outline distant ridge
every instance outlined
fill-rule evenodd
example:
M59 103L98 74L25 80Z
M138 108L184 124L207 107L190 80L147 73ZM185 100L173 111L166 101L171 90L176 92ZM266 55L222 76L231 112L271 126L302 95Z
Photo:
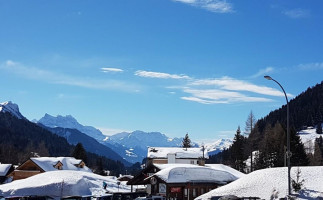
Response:
M6 102L0 103L0 112L4 112L3 113L7 112L11 113L11 114L19 119L27 119L20 113L18 105L10 101L8 101Z
M75 129L83 133L84 133L98 141L102 141L107 137L103 135L101 131L91 126L86 126L82 125L71 115L63 116L59 115L55 117L50 115L46 113L41 119L36 122L44 125L44 126L52 128L59 127L64 128Z

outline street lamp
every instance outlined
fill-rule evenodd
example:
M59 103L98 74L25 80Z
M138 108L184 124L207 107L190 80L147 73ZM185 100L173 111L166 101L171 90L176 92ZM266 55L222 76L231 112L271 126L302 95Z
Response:
M291 171L290 160L291 155L290 148L290 139L289 122L289 104L287 96L285 91L281 84L277 81L269 76L264 76L267 80L271 80L277 83L281 88L284 93L286 99L287 105L287 150L286 155L287 159L288 173L288 195L291 195L291 186L290 169Z

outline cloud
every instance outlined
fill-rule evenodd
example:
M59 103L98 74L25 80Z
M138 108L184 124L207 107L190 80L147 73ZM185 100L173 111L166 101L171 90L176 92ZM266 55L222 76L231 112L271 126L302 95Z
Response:
M197 80L191 83L192 86L216 86L223 90L236 91L242 91L251 92L264 95L275 96L284 96L284 93L276 89L264 86L259 86L254 84L248 83L250 82L235 79L228 77L221 77L223 78L215 79L211 79ZM289 96L293 96L294 95L288 94Z
M298 68L301 70L312 70L310 71L319 70L323 70L323 62L319 63L314 63L302 64L298 65Z
M135 72L136 77L137 76L149 78L153 78L166 79L190 79L190 77L185 75L181 75L171 74L159 72L152 72L139 70Z
M91 78L77 77L63 74L37 68L33 67L26 66L20 63L9 60L4 63L0 64L0 69L5 71L19 76L23 78L41 81L53 84L57 84L74 86L92 89L113 90L120 90L130 92L134 92L140 90L140 86L135 84L117 80L103 80Z
M213 89L185 89L184 92L193 95L190 97L182 97L182 99L186 100L193 101L205 104L222 104L238 102L271 102L272 100L267 98L247 96L238 92L227 91L223 90Z
M287 16L294 19L305 18L311 17L310 16L310 11L308 10L297 8L298 9L294 9L283 11L282 13Z
M228 13L233 12L233 8L232 4L224 0L172 0L174 1L188 4L194 6L202 8L208 10L212 12L219 13Z
M108 73L109 72L123 72L123 70L118 68L101 68L102 72Z
M250 77L253 78L257 78L268 74L274 71L274 68L272 67L268 67L264 69L260 69L257 73Z

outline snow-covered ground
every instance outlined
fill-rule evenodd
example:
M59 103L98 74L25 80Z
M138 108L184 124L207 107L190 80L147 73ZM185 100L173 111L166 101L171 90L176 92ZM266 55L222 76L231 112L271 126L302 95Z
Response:
M116 178L102 176L87 172L74 171L68 170L62 170L60 171L55 171L47 172L24 179L11 182L11 183L0 185L0 196L8 197L17 196L50 196L56 199L65 196L74 196L97 195L104 195L107 191L112 192L130 192L131 188L125 182L121 182L118 189L118 182ZM107 182L107 186L106 191L103 187L103 182Z
M323 138L323 135L318 134L316 133L316 129L312 127L308 127L307 129L302 130L298 132L299 137L300 135L301 140L304 145L305 149L306 149L307 153L314 153L314 145L315 139L320 137L321 135Z
M234 195L241 197L259 197L263 199L277 199L285 197L288 191L287 176L287 167L280 168L272 168L255 171L229 184L216 189L209 192L196 198L195 200L205 200L209 199L213 196ZM323 197L323 165L318 167L300 167L301 172L300 177L301 180L304 179L304 184L303 188L298 197L298 199L318 199L318 197ZM291 178L296 180L297 167L292 167L291 172Z

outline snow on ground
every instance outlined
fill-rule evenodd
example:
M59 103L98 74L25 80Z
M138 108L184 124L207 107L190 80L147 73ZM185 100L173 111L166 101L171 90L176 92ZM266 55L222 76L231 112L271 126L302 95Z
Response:
M318 134L316 133L316 129L312 127L308 127L307 129L302 130L298 132L298 136L299 135L301 139L304 144L308 141L315 141L315 139L320 137L321 135L323 138L323 135Z
M312 127L308 127L307 129L302 130L298 132L299 137L300 135L301 140L304 145L307 154L308 153L314 153L314 145L315 139L320 137L321 136L323 137L323 135L322 135L316 133L316 129Z
M227 185L218 188L196 198L195 200L205 200L209 199L213 196L234 195L241 197L259 197L263 199L275 199L284 198L288 192L287 175L287 167L283 167L281 168L272 168L255 171ZM303 189L297 199L316 199L319 197L323 197L323 166L317 167L300 167L301 173L300 178L305 180ZM296 180L296 175L297 167L292 167L291 172L291 178ZM273 192L277 194L276 198L271 198Z
M117 180L113 178L109 177L102 176L95 174L87 172L74 171L68 170L62 170L60 171L54 171L42 173L28 178L11 182L11 183L0 185L0 196L8 197L13 196L50 196L54 198L59 198L63 196L73 196L96 195L104 195L107 191L112 192L130 192L131 188L124 183L126 182L121 182L118 190ZM107 190L103 190L103 182L107 182Z

